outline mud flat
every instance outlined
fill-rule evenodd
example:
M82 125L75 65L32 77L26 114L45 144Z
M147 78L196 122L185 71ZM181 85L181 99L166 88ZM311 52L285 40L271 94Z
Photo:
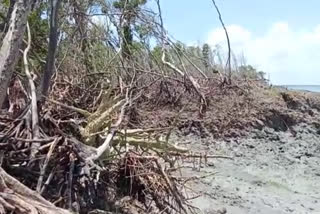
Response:
M217 213L243 214L247 213L276 214L281 214L290 213L299 214L320 213L320 139L319 130L315 127L305 124L300 124L291 128L291 131L282 131L278 132L266 127L261 130L256 130L251 133L247 137L216 141L208 138L200 139L195 136L180 136L179 140L190 147L193 151L232 156L234 160L220 159L213 159L208 161L207 165L195 169L191 163L185 163L186 169L182 172L187 176L202 176L216 172L214 176L204 177L191 184L193 190L201 196L193 200L193 204L201 209L202 213L212 214Z

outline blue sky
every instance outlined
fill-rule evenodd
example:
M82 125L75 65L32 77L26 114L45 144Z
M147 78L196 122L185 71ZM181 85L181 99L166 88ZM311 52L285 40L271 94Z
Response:
M294 0L216 0L230 35L233 50L236 55L244 54L247 62L270 74L271 81L275 84L320 84L320 0L307 0L309 1ZM165 25L169 32L176 39L184 42L188 44L207 42L213 46L217 44L225 46L225 38L211 0L162 0L161 3Z

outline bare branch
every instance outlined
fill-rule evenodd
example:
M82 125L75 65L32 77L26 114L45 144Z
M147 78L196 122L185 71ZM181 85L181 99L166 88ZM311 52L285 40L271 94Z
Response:
M37 190L38 193L40 193L42 188L42 184L43 180L46 170L48 164L51 156L56 146L60 139L61 138L56 138L53 143L52 142L48 153L47 154L47 155L42 167L41 168L40 175L38 179L37 186L36 190Z
M27 56L29 51L31 47L31 34L30 30L29 23L27 23L27 36L28 34L27 46L23 53L24 66L26 75L28 79L30 87L31 101L31 107L32 125L33 139L38 139L39 137L39 124L38 111L37 102L36 89L32 76L30 72L29 67ZM33 143L31 146L31 156L33 156L36 152L38 147L40 147L40 143Z
M70 106L60 102L47 98L46 99L46 100L52 103L63 107L64 108L74 111L83 115L83 116L88 117L92 115L91 113L85 110L72 106Z
M228 65L228 78L227 83L230 84L231 84L231 72L232 74L231 65L231 48L229 36L226 28L224 23L222 19L222 16L218 7L215 1L216 0L212 0L212 4L213 3L216 10L219 16L219 19L222 26L225 32L226 38L227 38L228 52L228 58L226 64L227 67Z

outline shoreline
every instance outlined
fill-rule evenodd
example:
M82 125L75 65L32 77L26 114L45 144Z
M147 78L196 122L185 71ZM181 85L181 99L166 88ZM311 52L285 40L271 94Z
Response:
M274 85L273 87L280 89L282 89L290 91L304 92L313 93L320 93L320 85ZM307 89L305 88L311 88L309 87L313 88L314 87L318 88L317 90L313 90Z

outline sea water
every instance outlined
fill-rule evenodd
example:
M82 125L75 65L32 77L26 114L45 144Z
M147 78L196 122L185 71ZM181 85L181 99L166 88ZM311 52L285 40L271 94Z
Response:
M293 90L300 90L307 91L316 92L320 92L320 85L283 85L283 87Z

